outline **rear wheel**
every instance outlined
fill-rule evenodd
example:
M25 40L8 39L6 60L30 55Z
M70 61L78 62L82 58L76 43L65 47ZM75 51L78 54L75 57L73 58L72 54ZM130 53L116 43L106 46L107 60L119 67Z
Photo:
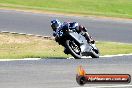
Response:
M100 55L99 49L92 49L92 52L91 57L94 58L99 58L99 53Z
M81 59L82 57L80 46L77 45L79 44L75 44L77 43L73 40L66 40L65 48L66 46L66 48L75 59Z

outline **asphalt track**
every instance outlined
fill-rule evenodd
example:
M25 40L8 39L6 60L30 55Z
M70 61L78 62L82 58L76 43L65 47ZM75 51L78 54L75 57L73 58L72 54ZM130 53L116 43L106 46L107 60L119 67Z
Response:
M102 57L98 59L83 59L79 60L71 59L46 59L31 61L26 60L24 61L4 61L0 62L0 87L3 88L73 88L80 87L76 82L75 78L77 71L78 66L81 65L83 66L87 73L92 73L97 74L101 73L103 74L108 73L119 74L123 73L124 74L128 74L132 75L132 57L132 55L128 56L106 57ZM0 30L3 31L9 31L14 32L44 35L52 35L52 32L50 28L50 20L54 18L58 18L62 21L76 21L88 27L90 34L92 34L96 40L107 41L123 42L132 43L132 21L120 21L116 20L100 19L91 18L79 17L73 17L63 16L51 15L37 14L20 12L4 10L0 10ZM86 87L92 87L97 88L94 86L106 86L121 85L125 85L123 84L87 84L83 86ZM121 88L126 88L126 87L118 87ZM132 85L132 83L131 83L127 85ZM127 88L131 88L132 87L128 87ZM111 88L113 87L108 87Z
M118 20L106 19L85 17L76 17L78 16L73 17L60 15L56 15L42 14L34 13L36 14L31 13L27 13L15 11L7 10L0 10L0 31L5 31L16 32L23 33L34 34L47 36L52 36L52 31L50 27L50 22L52 19L56 19L56 18L62 21L74 21L78 22L83 25L87 27L85 28L88 28L88 32L92 35L95 40L107 41L122 42L128 43L132 43L132 21Z
M3 88L73 88L80 87L76 82L76 77L78 65L79 67L81 64L88 74L110 74L110 73L115 74L128 74L132 75L132 63L131 65L132 60L131 56L124 56L120 57L107 58L93 59L84 59L80 60L70 59L45 59L34 61L13 61L7 62L9 61L4 62L0 62L0 87ZM89 87L102 86L125 85L132 85L132 83L128 84L87 84L83 86L85 87ZM126 88L126 87L117 87L120 88ZM132 87L128 87L127 88L131 88Z

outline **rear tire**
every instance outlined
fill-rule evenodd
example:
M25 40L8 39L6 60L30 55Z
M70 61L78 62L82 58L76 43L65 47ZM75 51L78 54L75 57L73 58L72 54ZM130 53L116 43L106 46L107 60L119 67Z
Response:
M99 53L100 55L99 49L92 49L92 53L91 57L94 58L99 58Z

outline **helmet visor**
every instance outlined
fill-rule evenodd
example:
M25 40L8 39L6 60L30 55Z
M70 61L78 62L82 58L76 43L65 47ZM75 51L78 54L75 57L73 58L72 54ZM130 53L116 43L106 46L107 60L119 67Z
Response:
M51 26L54 31L59 27L59 24L55 23L54 22Z

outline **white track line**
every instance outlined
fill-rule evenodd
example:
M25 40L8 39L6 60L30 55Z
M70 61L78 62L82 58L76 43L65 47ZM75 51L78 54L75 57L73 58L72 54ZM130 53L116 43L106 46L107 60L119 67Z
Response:
M113 55L109 55L99 56L102 57L111 57L124 56L131 56L132 54L132 53L128 54L121 54ZM66 58L69 59L74 59L74 57L68 57L70 58ZM86 58L92 58L90 56L88 57L83 57Z
M102 57L110 57L123 56L127 56L132 55L132 53L128 54L121 54L113 55L109 55L99 56Z
M23 59L0 59L0 61L11 61L22 60L20 61L25 60L40 60L42 58L25 58ZM109 55L99 56L102 57L110 57L123 56L127 56L132 55L132 54L119 54L117 55ZM68 57L70 58L66 58L69 59L74 59L74 57ZM90 56L89 58L91 58ZM84 58L85 58L85 57L84 56Z
M30 61L33 60L40 60L42 58L25 58L23 59L0 59L0 61L19 61L30 60Z
M75 88L116 88L119 87L117 88L126 87L132 87L132 85L114 85L112 86L99 86L87 87L72 87Z
M14 34L27 35L31 36L42 37L48 39L54 39L54 37L49 36L45 36L32 34L21 33L15 32L4 31L0 31L2 33L9 33Z

